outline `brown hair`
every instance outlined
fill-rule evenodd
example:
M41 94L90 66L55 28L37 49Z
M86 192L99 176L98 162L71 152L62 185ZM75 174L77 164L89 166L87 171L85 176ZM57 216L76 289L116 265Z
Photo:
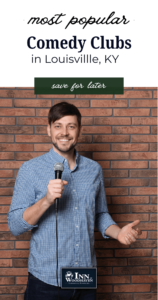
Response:
M72 115L72 116L75 115L77 116L77 119L79 127L81 126L81 115L77 107L72 104L65 102L61 102L51 107L48 114L48 122L51 127L51 125L52 121L54 123L55 121L60 119L61 118L65 116Z

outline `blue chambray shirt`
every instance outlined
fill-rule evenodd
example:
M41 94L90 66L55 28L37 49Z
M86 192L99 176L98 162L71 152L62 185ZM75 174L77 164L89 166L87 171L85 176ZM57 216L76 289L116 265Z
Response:
M80 156L76 150L76 165L73 170L70 170L67 160L58 154L52 148L49 152L39 157L35 158L23 163L19 170L15 183L12 201L9 212L7 216L9 228L13 235L17 236L29 230L32 230L30 244L30 248L28 264L28 271L32 273L37 278L48 284L57 285L56 274L56 221L55 204L52 204L40 218L36 225L29 225L23 218L23 213L26 209L34 204L46 195L49 181L55 179L54 164L60 162L64 164L64 170L61 177L68 182L58 203L58 279L60 287L60 271L61 267L92 267L96 266L96 259L94 247L94 226L99 230L104 238L109 238L105 234L105 230L112 224L116 224L108 213L102 170L98 163L85 157Z

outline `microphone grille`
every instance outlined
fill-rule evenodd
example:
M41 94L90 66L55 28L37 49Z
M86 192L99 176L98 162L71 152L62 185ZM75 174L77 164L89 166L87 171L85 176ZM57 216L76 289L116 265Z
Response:
M54 171L59 171L63 172L64 170L64 165L61 163L59 162L55 164L54 167Z

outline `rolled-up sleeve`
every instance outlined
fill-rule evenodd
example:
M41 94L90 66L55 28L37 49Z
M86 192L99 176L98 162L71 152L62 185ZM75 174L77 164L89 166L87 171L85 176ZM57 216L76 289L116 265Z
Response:
M100 231L104 239L105 238L110 238L109 236L105 235L105 231L109 226L113 225L117 225L117 223L113 220L108 211L106 196L105 191L104 184L104 180L103 173L101 167L100 168L99 174L100 180L100 185L96 199L96 208L95 213L96 211L95 222L95 227L96 227L98 231Z
M14 236L20 235L21 234L36 227L38 227L38 225L31 225L26 222L23 218L23 214L26 209L27 208L31 206L35 203L35 193L33 183L33 177L27 163L24 163L20 168L17 176L14 188L12 200L11 205L9 211L7 215L8 225L11 232Z

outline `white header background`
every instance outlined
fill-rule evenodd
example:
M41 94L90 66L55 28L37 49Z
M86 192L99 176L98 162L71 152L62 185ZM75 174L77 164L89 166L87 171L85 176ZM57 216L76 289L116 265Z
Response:
M147 1L143 0L99 0L95 1L83 0L78 1L70 0L57 0L59 1L41 0L26 1L16 0L7 0L1 1L0 12L0 87L34 87L34 77L124 77L124 87L151 87L158 86L157 64L158 60L158 39L157 30L158 26L157 17L158 12L157 5L157 0ZM35 36L36 40L56 39L60 40L65 39L69 41L75 35L79 39L87 39L83 51L79 53L77 49L29 49L27 46L27 39L31 36ZM71 25L65 30L66 25L73 16L79 19L83 17L106 18L114 11L115 13L114 17L119 17L121 20L123 15L130 21L127 25L120 24L88 25L82 30L83 25ZM93 36L104 36L104 39L115 40L115 36L119 36L122 40L130 39L132 47L129 49L93 49L90 42ZM44 63L46 54L49 61L53 57L62 58L67 56L66 55L77 58L84 54L99 58L102 64L94 63ZM46 17L50 20L55 14L60 14L62 13L67 15L61 18L62 22L58 25L27 24L31 17L37 17L42 18ZM111 59L112 63L109 62L105 63L105 56L119 56L116 63ZM32 55L41 57L41 63L32 63ZM101 46L98 40L97 45ZM34 41L33 45L37 45Z

